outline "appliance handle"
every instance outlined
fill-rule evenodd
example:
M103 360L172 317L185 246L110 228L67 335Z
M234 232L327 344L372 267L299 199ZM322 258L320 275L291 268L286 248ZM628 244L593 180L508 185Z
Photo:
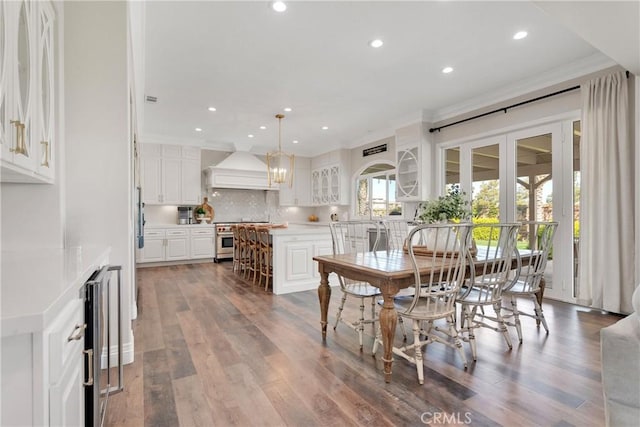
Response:
M87 357L88 355L88 376L87 381L83 382L84 387L85 386L91 386L94 384L93 367L93 349L89 349L87 350L83 350L83 352Z

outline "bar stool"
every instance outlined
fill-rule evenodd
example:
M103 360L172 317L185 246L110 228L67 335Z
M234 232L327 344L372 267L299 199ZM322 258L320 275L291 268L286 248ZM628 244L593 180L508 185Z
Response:
M238 237L238 259L239 257L238 266L238 274L242 274L243 277L245 277L248 270L248 253L247 236L247 232L246 225L239 224L237 225Z
M230 227L233 234L233 267L232 271L237 274L240 269L240 259L241 257L240 252L241 250L239 238L238 225L234 224Z
M255 286L258 274L258 242L256 236L256 226L252 224L246 226L246 255L247 259L244 279L249 279L253 274L252 282Z
M258 286L261 286L263 276L265 279L265 291L268 290L270 278L272 282L273 272L273 249L270 240L270 232L269 234L270 227L266 226L258 226L256 229L256 239L258 243L258 267L259 275Z

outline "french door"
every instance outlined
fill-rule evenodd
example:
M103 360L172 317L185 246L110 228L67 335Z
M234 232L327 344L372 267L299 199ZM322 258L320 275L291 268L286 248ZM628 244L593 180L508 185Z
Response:
M574 303L577 286L577 256L579 249L579 206L580 164L579 157L580 123L577 119L562 121L520 129L508 133L444 148L441 154L444 166L441 176L443 189L452 184L459 184L469 197L475 222L497 220L504 222L543 221L555 221L559 223L545 276L546 287L545 297ZM532 247L534 236L527 236L527 227L523 227L519 235L518 248L525 250Z

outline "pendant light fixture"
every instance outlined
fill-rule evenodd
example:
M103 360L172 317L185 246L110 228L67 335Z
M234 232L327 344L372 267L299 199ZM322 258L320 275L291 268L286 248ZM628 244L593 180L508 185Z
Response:
M282 113L275 116L278 120L278 151L267 153L268 183L270 187L272 183L279 184L287 182L291 189L293 182L294 155L283 152L281 146L281 120L285 117Z

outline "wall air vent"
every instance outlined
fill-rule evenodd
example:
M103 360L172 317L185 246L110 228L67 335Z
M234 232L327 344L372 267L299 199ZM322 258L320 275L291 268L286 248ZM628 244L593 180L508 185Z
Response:
M149 103L156 103L157 101L157 97L148 95L146 95L145 100Z

